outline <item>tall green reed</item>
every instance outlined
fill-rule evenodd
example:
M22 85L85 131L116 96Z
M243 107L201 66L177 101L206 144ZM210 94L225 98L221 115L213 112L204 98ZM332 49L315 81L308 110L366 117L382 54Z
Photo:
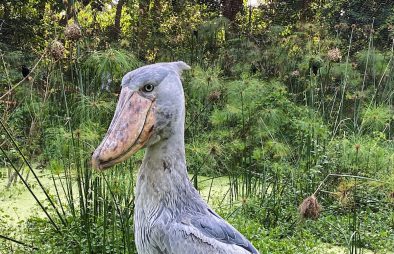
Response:
M51 130L51 136L56 138L51 140L51 148L46 152L44 157L49 163L50 177L54 186L53 193L48 193L48 186L44 186L40 180L41 176L35 173L31 160L23 154L8 127L1 121L2 126L10 144L19 152L19 157L29 168L39 185L40 190L32 189L30 184L19 174L22 181L33 196L47 218L53 226L54 230L46 229L46 234L40 239L35 238L39 230L38 219L31 218L32 222L26 230L34 233L26 240L45 252L46 245L42 243L42 239L63 239L56 247L60 251L70 251L76 253L134 253L133 222L132 221L134 193L134 181L133 168L137 167L133 160L119 166L114 170L103 173L93 172L90 165L90 153L97 144L99 135L93 133L103 129L97 128L97 124L103 125L110 120L113 108L104 104L115 105L108 99L98 93L100 85L97 76L101 77L100 71L124 72L118 68L125 68L134 62L129 62L124 66L119 65L116 58L124 59L120 53L110 51L105 64L109 64L110 70L95 69L94 72L84 66L73 57L69 58L71 68L61 61L53 62L46 66L37 66L48 69L47 75L48 86L43 99L55 106L50 109L51 114L42 126L44 135L47 130ZM3 143L1 149L5 157L18 174L19 172L13 161L8 156L8 152L3 147ZM95 105L91 106L90 99L95 97L104 105L105 111ZM42 190L51 206L47 206L37 196L38 191Z

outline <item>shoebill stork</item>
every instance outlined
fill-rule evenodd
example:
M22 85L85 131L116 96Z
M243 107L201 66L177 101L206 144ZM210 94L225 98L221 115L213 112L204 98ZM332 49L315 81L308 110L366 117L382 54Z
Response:
M144 66L128 73L123 78L121 91L114 116L105 137L93 154L92 159L93 167L100 170L105 169L128 158L141 148L146 148L145 156L138 172L136 188L134 221L135 227L135 241L139 254L157 254L161 253L172 254L206 254L210 253L231 254L252 254L259 253L246 238L211 209L192 185L188 178L185 155L184 136L185 106L184 94L180 77L182 71L190 69L189 65L181 62L160 63Z

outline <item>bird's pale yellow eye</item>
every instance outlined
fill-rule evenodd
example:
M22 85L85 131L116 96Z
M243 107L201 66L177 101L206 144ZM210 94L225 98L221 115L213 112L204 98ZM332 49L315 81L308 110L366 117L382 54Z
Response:
M145 92L152 92L154 90L154 86L151 84L147 84L143 86L142 90Z

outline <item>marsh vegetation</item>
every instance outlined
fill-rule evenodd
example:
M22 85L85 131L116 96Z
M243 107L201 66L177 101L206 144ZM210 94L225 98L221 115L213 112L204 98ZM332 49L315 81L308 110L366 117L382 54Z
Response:
M0 253L135 253L133 226L133 211L135 176L143 156L143 152L105 172L96 172L91 169L90 156L104 135L111 120L118 97L122 75L133 69L152 62L183 60L192 66L183 81L186 98L186 151L190 180L212 207L249 239L261 253L390 253L394 248L394 113L393 109L394 83L394 4L390 1L288 1L252 1L164 1L160 0L148 1L53 1L30 0L26 1L3 1L0 5L0 151Z

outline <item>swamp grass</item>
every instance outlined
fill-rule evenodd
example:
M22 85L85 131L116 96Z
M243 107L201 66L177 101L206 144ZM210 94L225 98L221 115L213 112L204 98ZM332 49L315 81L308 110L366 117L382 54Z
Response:
M232 82L225 90L219 78L217 86L212 88L205 85L205 72L197 69L203 78L193 82L187 76L186 81L203 88L188 86L190 106L197 108L188 115L187 128L187 142L188 164L192 182L208 201L243 233L264 253L325 253L319 247L322 242L346 246L350 253L359 253L366 248L387 252L393 244L391 225L383 222L390 221L391 201L388 196L390 181L375 181L371 178L361 183L351 181L359 172L381 179L384 174L392 175L390 159L393 144L378 137L353 136L330 139L328 128L317 125L321 120L306 108L292 103L281 84L266 83L253 79ZM91 171L89 163L89 154L100 137L91 130L97 127L81 121L78 129L67 119L65 128L49 128L46 155L51 159L45 171L49 171L54 188L41 209L47 212L55 224L50 228L46 218L41 216L28 219L23 230L13 237L31 243L43 253L50 253L55 249L77 253L135 253L132 228L134 174L142 157L141 151L134 158L101 175ZM300 219L297 209L303 198L314 193L323 180L331 171L346 172L324 182L318 197L323 206L322 214L317 221L304 221ZM8 147L13 147L12 159L5 157L16 170L26 163L22 151L15 146L13 135L9 130ZM227 95L226 105L217 107L206 100L214 89L218 89ZM74 108L89 121L102 114L92 109L81 112L79 106ZM23 252L27 247L6 241L4 249ZM290 122L286 119L288 112L282 110L287 106L291 111L290 115L299 115L299 120ZM293 156L290 147L301 144L301 153ZM237 89L246 85L243 95L237 100ZM284 131L295 132L293 141L288 140ZM70 97L62 93L64 105L74 105L66 102ZM262 139L271 138L266 142L249 138L257 135ZM255 90L268 89L256 98ZM71 114L67 110L74 110L66 106L66 120ZM83 97L77 96L71 99L86 101ZM41 190L37 182L33 193ZM386 126L375 124L372 128L381 128ZM261 120L254 124L252 116ZM232 143L226 144L225 139L232 139ZM23 177L34 168L30 166ZM260 104L266 105L261 112ZM5 232L13 232L9 227ZM227 131L230 125L233 131ZM56 120L51 125L56 126Z
M187 53L184 59L193 59L193 70L184 76L184 88L186 96L186 149L189 174L194 185L217 211L251 240L262 253L328 253L327 246L341 246L344 253L387 253L394 248L394 207L393 80L393 48L382 53L373 46L374 34L370 32L363 50L354 54L353 27L346 40L335 42L335 49L341 49L342 58L330 59L327 54L333 47L333 40L314 40L316 36L325 33L315 26L307 29L300 27L296 34L303 40L293 40L294 35L284 36L287 28L275 27L270 30L270 41L261 48L248 37L241 35L223 42L220 46L204 44L199 50ZM23 245L1 238L0 252L30 253L32 245L40 253L135 253L132 222L135 174L142 158L142 153L104 173L92 172L90 164L90 154L97 145L111 119L117 98L117 87L110 92L100 91L101 76L109 71L114 73L113 82L118 84L122 75L141 64L133 54L127 51L108 48L98 51L84 51L89 44L87 40L65 45L69 52L66 59L56 61L43 52L36 62L35 79L17 87L9 85L18 104L15 108L2 106L1 146L3 167L0 172L3 177L9 177L13 171L23 170L20 178L28 179L26 189L39 196L42 205L37 214L8 226L7 210L1 213L0 235L25 243ZM301 218L298 209L301 203L313 194L323 209L313 218ZM225 29L225 24L212 22L218 25L211 34L213 39ZM45 176L46 185L39 185L38 164ZM219 56L209 58L202 53L212 47ZM22 189L19 182L16 188L12 186L4 194ZM252 58L258 73L251 73ZM5 70L12 66L2 58ZM313 63L320 67L315 75ZM45 81L39 77L45 73Z

